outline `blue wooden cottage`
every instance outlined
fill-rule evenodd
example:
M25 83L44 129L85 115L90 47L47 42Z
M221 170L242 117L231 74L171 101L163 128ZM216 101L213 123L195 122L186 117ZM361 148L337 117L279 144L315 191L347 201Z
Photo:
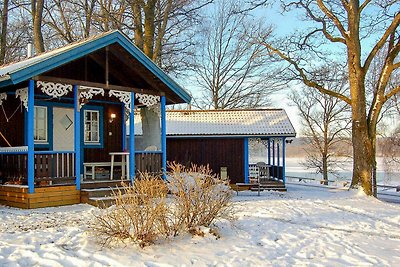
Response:
M82 183L88 180L96 180L98 174L108 178L133 180L137 171L147 171L136 166L140 165L160 171L166 167L166 142L165 105L189 102L191 98L188 93L175 82L146 56L124 35L118 31L112 31L11 64L0 67L0 181L0 202L13 206L29 208L79 203ZM160 115L160 142L145 151L138 151L135 147L134 138L126 143L126 122L130 120L128 131L134 133L134 110L140 108L152 109Z

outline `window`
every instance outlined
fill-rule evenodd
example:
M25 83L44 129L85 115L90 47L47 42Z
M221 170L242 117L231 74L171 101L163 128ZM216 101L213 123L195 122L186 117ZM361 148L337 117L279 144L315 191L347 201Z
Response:
M47 107L41 106L35 106L34 109L34 139L35 143L45 143L48 141L47 136L47 122L48 124L47 117Z
M84 118L84 142L87 143L98 143L100 142L99 133L99 111L89 110L85 110Z

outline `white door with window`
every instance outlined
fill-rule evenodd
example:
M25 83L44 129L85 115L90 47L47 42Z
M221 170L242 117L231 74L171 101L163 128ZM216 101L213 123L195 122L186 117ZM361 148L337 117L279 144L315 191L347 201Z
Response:
M53 151L74 151L74 110L71 108L62 108L54 107L53 110Z

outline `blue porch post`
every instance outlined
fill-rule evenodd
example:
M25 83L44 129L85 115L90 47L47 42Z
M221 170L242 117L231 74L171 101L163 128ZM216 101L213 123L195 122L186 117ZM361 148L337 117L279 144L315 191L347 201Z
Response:
M272 171L272 177L274 177L274 179L276 175L275 166L275 139L272 139L272 169L271 167Z
M34 186L34 92L35 84L33 80L29 80L28 89L28 104L27 121L28 119L27 128L27 141L28 149L27 158L28 156L27 162L28 166L27 167L28 189L28 193L32 194L35 191Z
M166 147L167 149L166 140L166 98L165 96L161 96L161 139L162 159L162 166L163 178L165 181L166 177L167 164L167 160Z
M74 85L74 143L75 157L75 161L76 189L80 191L81 183L81 178L80 180L81 174L81 146L80 139L81 135L80 128L80 112L79 93L79 89L77 85Z
M244 175L245 183L249 183L249 159L248 142L248 137L245 137L244 140Z
M271 150L270 142L270 138L268 138L268 146L267 150L268 160L268 165L271 165L271 157L270 148Z
M285 151L286 147L286 141L284 136L282 139L282 154L283 162L282 161L283 172L282 174L283 180L284 185L286 181L286 173L285 168L286 164L285 155L286 155Z
M129 161L129 167L130 173L129 175L132 186L135 178L135 142L134 123L134 107L135 93L131 91L131 109L129 117L130 119L129 130L130 134L129 143L129 150L130 154Z
M280 171L279 166L280 168L280 148L279 141L276 146L277 150L277 169L276 167L277 171L277 179L279 180Z

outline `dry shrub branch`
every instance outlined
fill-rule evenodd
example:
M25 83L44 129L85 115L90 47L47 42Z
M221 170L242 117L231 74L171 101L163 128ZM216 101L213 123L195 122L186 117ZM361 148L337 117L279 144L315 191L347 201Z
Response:
M155 177L146 173L140 174L132 186L126 186L115 191L114 196L116 200L115 205L96 214L94 222L91 228L100 244L108 246L122 242L131 241L136 243L143 247L151 244L160 239L166 239L184 233L197 233L200 226L209 227L218 220L225 219L230 221L234 219L231 199L233 195L227 180L223 180L216 175L207 167L194 165L188 169L179 164L173 163L169 165L169 170L166 183L159 177Z

